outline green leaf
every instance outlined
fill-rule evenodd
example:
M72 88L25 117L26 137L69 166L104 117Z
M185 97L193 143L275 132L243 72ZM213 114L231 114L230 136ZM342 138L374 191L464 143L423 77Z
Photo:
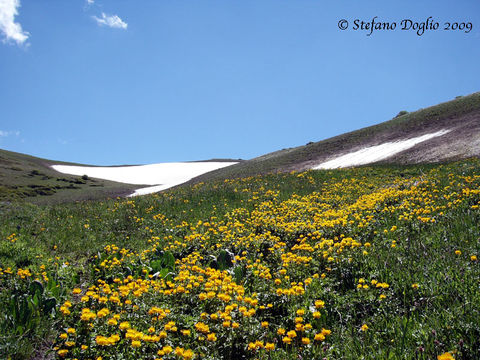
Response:
M242 266L237 266L233 268L234 274L234 279L237 284L242 284L246 274L245 268Z
M35 296L35 294L39 294L40 297L42 295L44 291L44 287L42 283L40 281L36 280L34 280L30 285L30 294L33 296Z
M55 308L57 304L57 302L55 298L51 297L52 298L47 298L43 303L43 313L46 315L48 315L52 313L52 312Z
M163 266L168 268L173 269L175 268L175 259L174 255L170 252L165 252L163 255L162 259L163 263Z
M221 271L225 270L233 266L232 257L230 253L225 250L221 250L219 256L218 254L217 260L218 266Z

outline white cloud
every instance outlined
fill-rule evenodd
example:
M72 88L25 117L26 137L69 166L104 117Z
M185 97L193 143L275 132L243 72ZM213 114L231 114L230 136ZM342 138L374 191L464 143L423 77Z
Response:
M18 136L20 135L20 131L4 131L0 130L0 137L7 137L13 135Z
M88 2L86 3L90 5L95 3L93 2L96 0L86 0Z
M28 32L22 30L21 24L15 22L15 18L18 14L18 9L20 6L20 0L0 0L0 31L4 36L5 38L3 42L11 41L15 41L19 45L24 44L27 40L29 36Z
M99 25L103 26L107 26L112 28L116 28L127 29L128 25L128 24L124 22L121 18L116 15L107 15L104 13L102 13L102 17L100 18L93 16L93 17Z

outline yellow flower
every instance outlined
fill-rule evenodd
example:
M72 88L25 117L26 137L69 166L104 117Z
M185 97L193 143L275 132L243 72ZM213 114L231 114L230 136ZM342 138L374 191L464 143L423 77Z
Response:
M194 352L190 349L183 351L183 358L186 360L190 360L195 356Z
M57 354L61 357L65 357L67 355L68 351L67 349L60 349L62 350L58 350Z
M302 338L302 342L305 346L306 345L310 344L310 339L306 337L304 337Z
M137 348L141 346L141 341L137 340L133 340L131 344L131 345L133 348Z
M314 313L313 311L313 316L316 320L317 319L321 317L321 313L319 311L315 311Z
M477 261L477 256L473 255L470 257L471 262L472 261Z
M368 326L365 324L364 323L361 327L361 331L366 332L364 331L368 330Z
M125 321L125 322L120 323L119 327L121 331L122 330L125 330L130 328L130 326L129 322Z
M322 328L321 334L325 336L327 336L331 334L331 330Z
M102 318L108 315L110 312L108 308L102 308L101 310L97 312L97 316L98 318Z
M76 332L77 331L73 328L68 328L67 331L68 334L75 334Z
M269 324L267 321L263 321L262 323L261 321L261 325L263 328L267 328Z
M285 337L281 340L285 343L288 344L290 344L292 340L291 339L290 337Z
M412 283L412 288L415 289L415 290L419 288L419 284L418 283L414 283L413 285Z
M323 308L325 304L325 302L321 300L317 300L316 302L315 300L315 307L318 309Z
M460 250L456 250L455 253L457 255L461 255L461 251Z
M274 350L275 346L274 343L266 343L265 345L265 349L268 351L270 351Z
M440 360L454 360L454 359L453 355L449 352L447 352L437 356L437 359Z
M65 314L65 316L70 314L71 313L69 309L65 306L61 306L60 308L60 312L61 311L64 316Z
M167 345L168 346L164 346L162 349L162 350L164 354L168 354L172 352L173 352L173 348L172 347Z
M84 308L83 310L82 308L82 312L81 319L83 321L87 321L87 322L96 318L96 314L89 309L88 308Z
M101 346L108 346L113 345L120 340L120 337L116 334L113 335L109 337L101 336L100 335L96 336L96 343Z
M295 338L297 336L296 331L292 330L287 332L287 337L291 338Z

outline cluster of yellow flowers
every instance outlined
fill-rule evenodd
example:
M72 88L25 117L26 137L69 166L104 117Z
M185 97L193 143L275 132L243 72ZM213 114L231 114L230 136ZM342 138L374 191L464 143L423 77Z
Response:
M155 211L152 205L145 214L135 216L135 223L144 224L149 237L150 247L139 253L108 244L96 262L97 282L87 287L74 289L71 300L59 307L64 316L64 325L75 332L63 332L56 349L60 358L91 359L120 352L131 352L145 358L170 359L175 357L191 359L210 353L217 354L224 347L235 347L257 355L274 351L297 351L309 356L319 356L331 332L325 314L329 312L328 299L318 296L333 269L375 253L375 247L386 244L393 248L403 241L401 234L403 224L414 223L418 226L427 226L441 219L447 210L469 203L478 203L480 191L468 188L479 183L480 177L451 177L449 186L441 188L433 179L434 173L430 177L395 179L388 187L363 177L322 184L319 191L304 195L295 194L282 201L279 190L260 188L252 192L248 185L256 179L227 180L237 191L251 194L244 207L232 209L220 217L214 216L192 222L182 221L178 223ZM363 278L354 279L359 293L372 289L383 300L388 294L391 285L366 274ZM112 213L121 206L135 207L135 200L115 203ZM174 264L163 265L161 254L174 255ZM308 172L296 175L310 183L315 181ZM369 327L365 323L360 330L366 332ZM471 254L471 261L476 261L476 256ZM159 272L153 269L164 266Z
M12 243L14 243L18 240L17 235L16 233L13 233L8 236L7 236L6 240Z

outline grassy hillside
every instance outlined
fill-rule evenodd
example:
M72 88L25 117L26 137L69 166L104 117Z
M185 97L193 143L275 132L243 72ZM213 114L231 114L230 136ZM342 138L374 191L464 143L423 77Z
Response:
M51 205L11 204L0 207L0 303L4 312L0 320L0 358L22 359L45 356L60 359L288 359L437 359L480 359L480 296L478 291L480 244L480 161L471 160L442 165L380 166L344 170L295 172L197 184L142 198Z
M25 200L39 204L65 202L83 200L102 199L124 195L131 193L140 186L118 183L97 179L62 174L53 170L49 166L55 164L74 165L69 163L53 161L4 150L0 150L0 201Z
M450 161L480 155L480 92L474 94L396 117L392 120L317 142L313 142L306 145L278 151L255 158L230 167L216 170L193 179L191 183L213 180L236 178L281 171L304 170L311 168L330 158L335 156L386 142L413 137L437 131L441 129L454 129L450 133L437 139L425 143L385 161L387 163L409 163Z

